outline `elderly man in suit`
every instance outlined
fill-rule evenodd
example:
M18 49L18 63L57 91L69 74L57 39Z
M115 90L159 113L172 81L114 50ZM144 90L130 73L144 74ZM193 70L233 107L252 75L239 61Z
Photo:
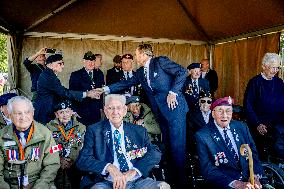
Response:
M107 92L114 93L138 84L145 90L153 112L158 119L162 131L163 141L166 147L166 157L170 157L169 165L172 169L170 176L175 177L171 180L176 184L178 188L183 188L186 182L185 169L185 164L186 152L185 148L186 138L186 115L188 108L184 97L181 91L183 85L186 78L187 72L183 67L172 61L168 58L163 56L157 57L153 57L153 51L150 44L143 44L138 46L135 52L138 65L142 67L137 70L137 74L129 80L123 81L107 86L102 89L97 89L97 93Z
M81 91L88 91L94 88L101 87L105 84L103 72L99 68L101 64L101 57L94 54L90 51L89 51L84 54L83 63L84 67L76 71L72 72L69 81L69 86L70 90ZM80 102L74 100L74 108L77 112L81 118L77 119L86 126L93 124L100 121L101 115L101 111L103 104L102 98L98 99L85 98Z
M214 121L209 122L208 126L200 130L196 133L197 147L200 163L201 172L204 177L206 182L210 184L210 188L227 189L227 188L246 189L258 189L262 188L262 184L266 183L265 175L258 157L255 145L249 132L247 125L243 122L231 120L232 118L232 98L228 97L224 97L215 101L211 106L212 114ZM252 151L254 166L255 180L255 184L253 187L249 182L249 166L247 158L240 154L240 146L243 144L248 144Z
M200 63L201 65L201 77L204 79L208 80L210 89L210 92L213 99L214 99L214 94L215 92L218 88L218 76L216 71L212 69L210 69L210 66L209 59L202 59Z
M77 160L77 165L79 169L88 173L81 182L81 188L104 189L131 189L148 189L169 188L169 185L164 182L159 182L147 177L155 164L159 163L161 156L161 154L157 147L152 144L151 143L146 129L140 126L125 122L122 121L127 112L126 101L125 96L113 94L106 96L104 110L107 120L102 121L88 127L85 136L84 145Z

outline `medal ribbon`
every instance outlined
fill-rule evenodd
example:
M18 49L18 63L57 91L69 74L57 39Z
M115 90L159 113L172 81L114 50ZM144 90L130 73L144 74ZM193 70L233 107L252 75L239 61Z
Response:
M66 136L64 129L62 128L65 128L59 125L57 127L60 131L66 141L67 142L68 142L75 128L73 127L69 132L69 133L67 137Z

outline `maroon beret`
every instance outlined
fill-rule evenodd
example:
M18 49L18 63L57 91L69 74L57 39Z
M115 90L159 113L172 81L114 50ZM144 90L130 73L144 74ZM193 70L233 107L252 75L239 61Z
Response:
M213 102L210 108L212 111L215 107L220 106L232 106L234 102L233 103L233 99L229 96L230 97L226 97L220 98Z

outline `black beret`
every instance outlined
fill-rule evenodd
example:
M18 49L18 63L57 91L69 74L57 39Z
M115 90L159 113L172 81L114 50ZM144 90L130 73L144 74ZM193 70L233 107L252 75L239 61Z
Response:
M54 112L56 112L56 111L68 108L71 108L72 110L72 103L68 100L64 100L66 101L63 101L59 103L54 106Z
M189 70L197 68L200 68L201 66L201 64L199 63L193 63L187 66L188 71Z
M130 54L124 54L121 58L121 59L125 58L126 59L132 59L133 61L133 56Z
M84 58L83 59L87 60L91 60L92 61L96 59L96 56L90 51L89 51L84 54Z
M140 99L140 97L138 96L131 96L127 98L126 99L126 105L130 104L131 103L139 103Z
M18 95L14 93L7 93L0 96L0 106L7 105L9 99L13 98L14 97Z
M199 99L202 98L203 98L207 97L212 99L211 93L208 91L201 90L199 94Z
M46 60L45 64L49 64L54 62L59 61L63 59L63 56L60 54L52 54L54 55L50 55Z
M116 55L113 59L113 62L117 63L121 63L121 59L122 59L120 55Z

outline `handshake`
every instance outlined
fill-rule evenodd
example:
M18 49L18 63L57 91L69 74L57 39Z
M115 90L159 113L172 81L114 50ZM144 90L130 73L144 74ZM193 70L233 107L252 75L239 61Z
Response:
M91 90L86 92L86 97L89 97L93 99L100 99L101 94L105 92L104 91L103 88L95 88L97 89L93 89Z

